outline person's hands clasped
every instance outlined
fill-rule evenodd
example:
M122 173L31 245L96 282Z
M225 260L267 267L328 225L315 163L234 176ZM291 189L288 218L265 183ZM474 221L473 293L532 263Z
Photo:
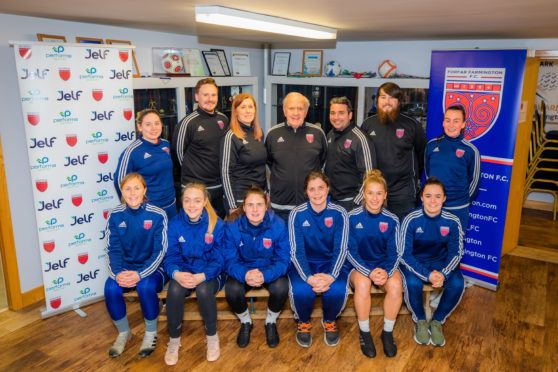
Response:
M259 287L263 285L264 281L264 277L262 272L257 269L252 269L247 272L245 276L246 284L247 284L252 287Z
M431 272L429 276L429 280L434 288L439 288L443 287L445 276L440 272L436 270L435 270Z
M140 280L140 278L139 274L135 271L126 270L121 272L116 276L116 280L119 286L123 287L124 288L131 288L135 287Z
M329 290L331 284L335 279L331 275L323 273L318 273L313 275L308 278L307 283L312 286L313 291L316 293L321 293L325 292Z
M192 289L196 287L202 282L205 281L205 274L203 273L196 274L192 274L188 272L175 272L173 277L179 284L185 288Z

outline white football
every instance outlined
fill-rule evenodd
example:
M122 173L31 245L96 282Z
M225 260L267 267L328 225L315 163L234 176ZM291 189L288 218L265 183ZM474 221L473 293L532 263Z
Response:
M379 65L378 70L379 77L386 78L392 77L395 74L397 70L397 66L395 62L391 60L387 59L389 60L385 60Z
M169 73L178 73L183 71L183 67L184 67L182 59L180 55L176 53L168 53L164 55L163 55L161 60L162 66L165 71Z

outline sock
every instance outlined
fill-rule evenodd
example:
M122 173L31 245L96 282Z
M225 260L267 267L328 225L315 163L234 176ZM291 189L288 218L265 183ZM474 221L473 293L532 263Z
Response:
M396 320L388 320L388 319L384 317L384 326L383 330L386 332L392 332L394 327L395 321Z
M157 332L157 323L158 317L152 320L148 320L144 318L145 322L145 331L148 332Z
M121 319L116 321L113 321L119 333L128 332L130 332L129 324L128 321L127 316L125 316Z
M213 335L206 335L207 341L216 340L218 341L218 337L217 333Z
M358 324L361 331L364 332L370 332L369 320L362 321L358 320Z
M272 312L268 307L267 311L267 315L266 319L265 324L276 323L276 321L280 313L281 312Z
M248 310L247 308L244 312L239 314L239 313L236 314L239 319L241 323L248 323L252 324L252 321Z

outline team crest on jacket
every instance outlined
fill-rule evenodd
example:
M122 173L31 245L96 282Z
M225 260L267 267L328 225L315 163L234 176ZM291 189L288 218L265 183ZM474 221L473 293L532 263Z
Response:
M268 238L263 238L263 244L266 249L269 249L270 248L272 244L272 240Z
M445 226L441 226L440 229L441 235L444 236L448 235L449 231L449 227Z
M211 244L213 240L213 234L206 233L205 236L205 243L207 244Z
M165 146L166 147L162 147L162 151L163 150L169 154L170 154L170 149L169 148Z
M331 217L326 217L324 220L325 225L329 228L330 227L332 226L333 222L333 218Z
M312 143L314 139L314 135L312 134L306 134L306 138L308 142L308 143Z
M344 144L344 148L347 149L349 148L352 142L352 140L348 139L347 139Z
M459 159L460 158L464 155L464 150L462 149L457 149L456 151L456 155Z
M402 128L397 128L396 130L396 134L397 138L402 138L404 134L404 129Z
M387 232L388 224L387 222L380 222L379 224L379 228L382 233L384 233L386 230Z
M224 122L220 120L218 120L218 124L221 130L225 129L224 128Z
M144 229L149 230L152 226L152 220L144 220L144 224L143 225Z

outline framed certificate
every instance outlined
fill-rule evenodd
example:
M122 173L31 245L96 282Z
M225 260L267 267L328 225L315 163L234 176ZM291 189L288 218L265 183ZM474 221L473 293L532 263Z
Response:
M186 67L186 71L190 73L191 76L205 76L202 59L201 58L201 54L199 49L182 49L183 57L183 61Z
M66 40L65 36L54 35L44 34L37 33L37 37L39 41L48 42L66 42Z
M234 76L251 76L250 60L248 52L232 52L232 64Z
M323 50L303 50L303 57L302 76L321 76L322 74L323 62L322 64L323 56Z
M225 51L222 49L212 49L210 50L216 52L219 58L223 69L226 76L231 76L231 74L227 60Z
M288 73L291 52L275 52L274 57L272 71L271 75L282 76L286 76Z
M213 51L202 51L205 61L209 71L210 75L215 77L220 76L226 76L226 75L217 52Z

